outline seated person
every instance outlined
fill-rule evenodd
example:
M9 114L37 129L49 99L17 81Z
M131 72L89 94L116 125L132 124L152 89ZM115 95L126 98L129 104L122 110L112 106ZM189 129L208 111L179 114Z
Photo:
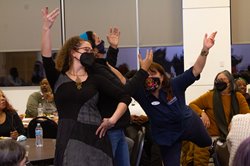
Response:
M16 140L19 135L24 135L25 132L24 127L21 120L18 115L14 108L13 108L7 100L3 92L0 89L0 137L2 136L7 137L11 137L11 138Z
M26 164L26 151L24 147L15 141L11 140L1 140L0 143L0 165L3 166L25 166Z
M229 166L233 165L233 160L236 154L236 152L240 145L246 138L250 137L250 113L242 115L241 114L237 115L236 115L232 118L231 125L229 133L227 137L227 143L228 149L230 153L229 162Z
M19 73L17 68L16 67L12 67L11 69L10 67L9 74L6 78L5 77L4 84L6 86L20 86L25 85L24 81L19 77Z
M248 93L247 92L247 82L244 78L240 77L236 79L235 80L236 88L241 94L242 92L242 94L245 98L248 104L248 105L250 109L250 94Z
M56 110L55 104L54 101L54 97L50 86L47 79L45 77L40 83L40 90L39 92L35 92L30 95L27 102L26 109L26 113L25 111L26 117L36 117L38 116L38 112L37 109L40 102L42 104L44 109Z
M206 92L196 99L190 102L189 106L195 112L199 115L210 136L214 139L218 138L223 142L225 141L228 134L228 128L230 123L233 116L237 114L245 114L250 112L248 105L243 95L239 92L235 90L235 85L233 75L229 71L225 70L220 72L215 76L213 89ZM206 166L209 164L209 160L210 156L209 147L201 148L196 145L192 146L186 144L186 148L183 144L182 149L184 154L189 154L193 161L193 165ZM190 146L193 149L189 149Z

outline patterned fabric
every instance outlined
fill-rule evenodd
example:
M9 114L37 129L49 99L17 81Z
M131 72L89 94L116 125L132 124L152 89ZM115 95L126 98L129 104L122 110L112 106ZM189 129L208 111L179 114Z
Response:
M75 82L73 82L65 75L61 75L56 83L55 88L55 100L57 104L60 121L59 125L60 129L58 132L57 143L55 163L57 165L62 165L62 161L64 166L71 165L103 165L100 163L105 163L105 165L112 165L112 153L110 143L107 136L101 139L99 139L95 132L101 122L101 118L100 113L97 107L98 96L99 96L98 92L95 88L92 83L92 79L88 80L91 85L87 84L83 84L82 90L78 90L76 87ZM62 89L68 89L64 91L70 96L61 96ZM98 159L91 157L93 156L99 156ZM64 110L70 106L71 109ZM65 126L72 126L69 128ZM59 149L58 146L62 146ZM68 92L68 90L72 92Z
M43 62L47 78L53 91L59 117L55 156L55 160L54 164L57 166L67 165L96 166L102 165L109 166L113 166L112 152L112 148L107 135L101 138L97 135L95 133L100 124L102 119L98 107L97 103L99 99L99 95L103 93L117 101L117 103L122 102L128 105L131 101L130 96L124 93L122 89L115 86L104 77L95 75L88 75L88 78L83 82L81 82L81 89L76 88L76 82L64 74L59 72L55 69L55 65L52 58L43 57Z
M237 115L233 117L231 124L231 128L229 133L227 137L227 141L229 150L230 151L229 166L231 166L235 155L238 148L241 142L245 140L246 138L250 137L250 114L246 114L244 115Z
M71 165L78 166L89 166L91 165L96 166L100 166L104 164L102 163L106 163L108 165L112 165L112 158L104 153L100 149L94 148L91 146L83 142L77 140L71 139L70 139L68 143L67 147L65 151L65 155L64 164L66 166L66 165L73 166Z

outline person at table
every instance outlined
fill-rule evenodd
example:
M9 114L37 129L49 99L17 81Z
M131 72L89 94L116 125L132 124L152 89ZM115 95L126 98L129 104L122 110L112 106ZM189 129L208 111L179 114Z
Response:
M7 137L11 137L11 138L16 140L19 135L24 135L25 131L22 122L17 113L10 103L8 101L5 95L1 89L0 92L0 136Z
M56 110L53 93L52 92L51 88L47 79L45 77L40 83L40 90L39 92L35 92L30 95L27 102L26 108L25 117L36 117L38 116L38 112L37 109L40 102L43 106L43 110L44 109Z
M13 140L1 140L0 143L0 165L3 166L26 166L26 151L24 147L17 142Z
M78 36L72 37L68 39L59 51L54 63L52 58L50 34L50 29L59 12L58 8L49 13L48 12L48 7L42 10L43 19L42 38L42 50L41 50L43 62L47 78L51 86L54 95L59 117L55 157L55 165L86 165L90 166L101 165L113 165L112 154L112 149L108 138L106 132L109 128L113 127L126 110L128 105L131 101L130 96L124 93L123 89L114 86L112 82L99 75L92 74L90 70L91 64L94 60L94 54L90 43L82 39ZM103 93L119 102L113 115L109 118L102 119L97 105L98 103L98 96ZM84 60L85 64L80 62L80 58Z

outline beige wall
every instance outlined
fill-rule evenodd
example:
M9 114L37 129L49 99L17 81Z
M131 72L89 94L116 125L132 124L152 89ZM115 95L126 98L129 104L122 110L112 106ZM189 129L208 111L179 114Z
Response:
M202 47L204 35L206 33L210 34L215 31L218 31L215 41L215 45L211 49L207 58L207 62L201 76L200 80L195 82L192 86L187 89L186 94L187 103L192 100L204 93L213 86L214 77L215 77L217 73L223 70L227 70L231 71L231 32L230 7L230 0L223 0L218 3L218 1L204 0L205 1L191 0L183 0L184 3L183 8L183 20L184 56L184 63L185 69L189 68L194 64L197 57L200 53Z
M216 46L212 49L208 58L208 63L202 75L202 79L196 85L189 88L187 92L187 101L192 99L211 88L213 78L215 73L222 69L230 69L230 38L230 26L228 8L229 0L183 0L182 3L184 7L181 11L183 12L183 29L173 41L179 41L181 38L180 34L183 34L185 53L185 68L191 66L199 53L202 45L203 34L206 32L210 33L215 30L219 30L216 39ZM59 5L59 0L45 0L41 1L27 0L26 1L14 0L2 1L0 3L0 50L4 51L23 50L40 50L40 36L41 20L40 9L46 5L51 9ZM39 88L37 87L24 87L2 88L15 107L21 112L25 111L25 107L28 95ZM156 23L158 19L159 24L147 26L148 22L144 20L145 24L139 28L144 32L142 38L150 39L144 35L154 36L155 33L161 34L159 28L153 29L154 27L161 26L162 22L173 25L171 22L165 22L166 14L171 17L171 14L176 16L175 12L179 13L177 8L165 5L167 10L170 9L174 11L170 14L165 11L159 11L159 18L155 14L152 19L148 14L148 20L152 20ZM85 1L75 0L66 2L79 6L68 23L72 31L67 31L68 35L77 34L90 27L82 27L77 24L85 21L77 13L83 9L78 3L84 3ZM248 21L242 21L243 18L248 19L249 14L248 9L241 12L243 15L232 17L235 21L231 24L240 24L240 27L233 26L233 38L240 42L241 38L237 38L237 34L248 39L244 40L250 42L249 28L245 31L240 28L247 28L243 23ZM100 3L106 3L103 12L96 16L95 12L98 6L92 6L96 8L87 13L86 17L94 16L94 20L105 14L109 7L114 8L111 2L116 2L114 1L99 1L102 8L104 6ZM127 24L133 29L121 27L124 32L125 39L131 39L134 40L130 42L122 41L125 45L134 45L135 36L134 25ZM58 20L54 28L53 35L53 43L55 49L60 46L60 20ZM241 4L244 9L249 7L250 0L232 0L233 5ZM147 0L144 5L150 7L148 10L155 7L154 4L158 2L166 4L166 2L157 0L153 1ZM106 34L108 25L98 26L97 31L102 30L100 34ZM180 30L182 23L172 26ZM121 13L126 13L130 14L130 9L126 9L126 12L122 11ZM123 16L118 15L116 19L123 20ZM180 4L180 0L174 2L173 5ZM25 18L19 13L25 12ZM130 0L129 3L135 5L134 1ZM168 34L163 27L163 34ZM93 23L102 23L99 21L93 21ZM134 19L129 21L134 24ZM134 13L134 7L132 7L132 13ZM118 2L126 3L126 1L120 1ZM121 11L123 7L118 6ZM168 35L163 38L170 38ZM143 12L148 12L144 9L146 11L141 11L143 16ZM232 11L242 11L236 9ZM110 14L116 18L115 14ZM248 34L242 34L244 31ZM95 3L90 0L88 2ZM215 6L219 6L217 10ZM86 4L81 4L85 7ZM191 22L193 19L195 23ZM209 5L214 7L208 7Z
M38 91L41 89L37 86L31 86L27 87L23 86L25 87L1 87L1 89L7 97L9 101L18 112L18 114L24 114L26 109L26 105L28 98L30 94L36 91Z

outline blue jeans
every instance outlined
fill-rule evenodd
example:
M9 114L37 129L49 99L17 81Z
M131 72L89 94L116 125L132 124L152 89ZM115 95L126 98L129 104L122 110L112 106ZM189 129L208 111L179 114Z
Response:
M130 166L130 164L129 151L127 142L125 138L125 135L122 129L116 129L114 130L109 130L107 133L109 138L111 142L114 159L114 165L117 166L118 166L119 163L119 166Z

